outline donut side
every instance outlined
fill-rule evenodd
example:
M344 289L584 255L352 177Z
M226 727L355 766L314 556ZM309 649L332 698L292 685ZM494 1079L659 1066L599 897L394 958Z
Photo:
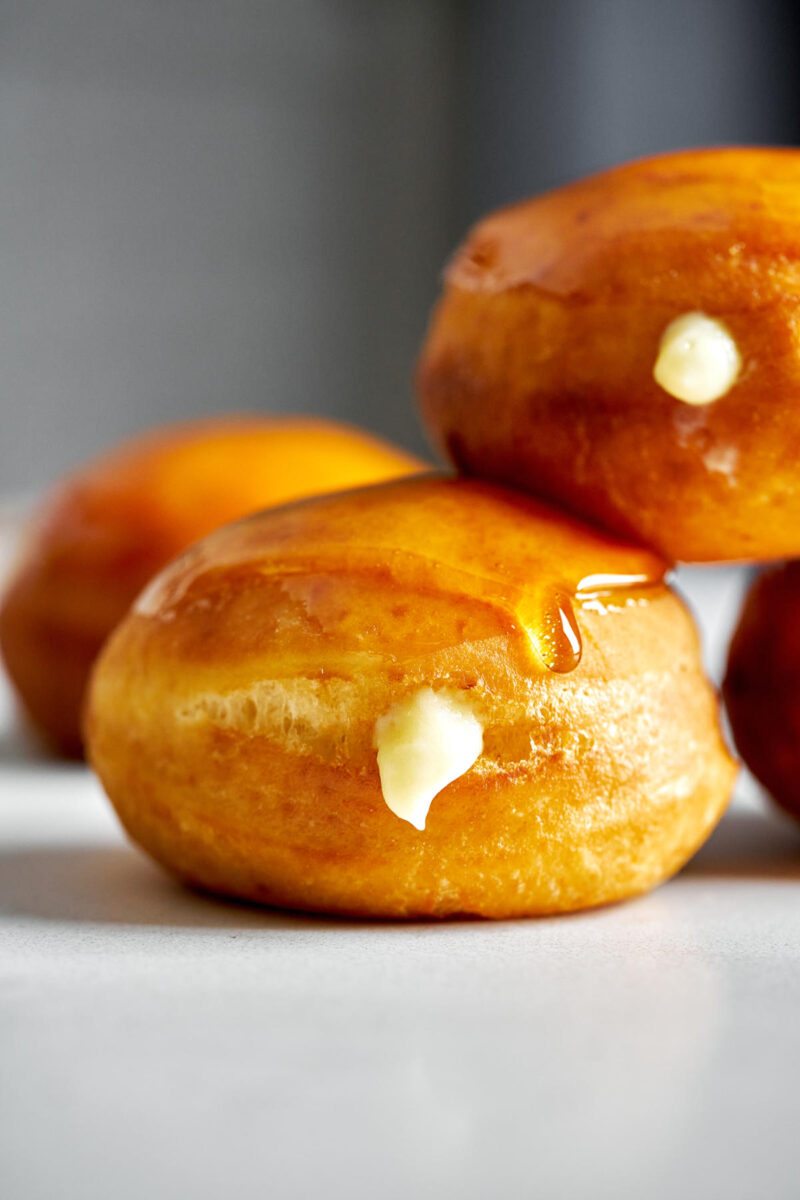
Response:
M797 615L800 604L800 563L794 562L768 571L755 582L747 596L730 647L723 693L736 747L746 765L777 802L794 817L800 818L800 620Z

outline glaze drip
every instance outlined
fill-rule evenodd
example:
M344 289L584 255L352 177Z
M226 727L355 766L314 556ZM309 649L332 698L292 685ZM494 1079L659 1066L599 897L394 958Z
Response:
M525 629L531 646L537 658L546 669L555 673L564 674L574 670L580 662L582 651L582 641L571 598L564 588L551 586L537 589L518 608L519 618Z

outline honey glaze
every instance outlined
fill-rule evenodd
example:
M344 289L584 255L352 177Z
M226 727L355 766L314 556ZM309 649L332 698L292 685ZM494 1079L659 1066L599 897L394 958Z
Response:
M580 663L583 649L576 607L597 612L618 612L631 605L647 603L658 582L641 575L598 574L583 578L572 594L564 586L552 585L533 589L515 609L524 628L530 645L540 663L551 672L565 674L575 669Z
M568 673L578 666L582 653L582 641L574 610L572 598L564 588L557 586L546 586L534 590L518 607L517 612L536 657L547 670L560 674Z
M441 639L441 613L457 613L475 605L491 609L510 638L515 638L534 671L570 672L579 665L582 647L574 606L596 592L618 592L662 581L667 565L646 550L626 545L537 501L479 481L426 476L331 496L263 513L216 533L182 561L178 561L140 601L139 615L166 621L186 604L196 609L198 598L235 593L252 580L268 578L288 584L300 605L306 593L317 624L336 645L358 645L360 629L380 654L398 657L406 651L409 603L416 614L416 641ZM404 618L393 616L390 598L396 597Z

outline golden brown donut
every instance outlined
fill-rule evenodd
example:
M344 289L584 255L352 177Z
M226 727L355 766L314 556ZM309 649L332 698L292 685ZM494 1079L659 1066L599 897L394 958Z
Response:
M780 805L794 816L800 818L800 562L793 562L770 570L759 577L747 595L731 645L723 691L735 743L744 762Z
M565 911L613 901L645 890L677 871L714 827L728 800L735 770L720 737L715 696L701 672L695 628L683 605L663 582L664 564L649 553L619 543L525 497L484 483L425 476L273 510L217 532L164 570L109 639L93 675L86 725L90 759L130 836L176 876L203 888L272 905L371 917L516 916Z
M0 608L0 647L10 675L33 724L54 748L69 755L81 754L81 706L89 672L102 643L146 582L178 553L216 527L256 510L305 496L400 476L422 468L421 461L365 433L343 425L309 418L289 419L250 416L208 420L162 428L109 451L65 479L44 502Z
M618 167L489 216L474 228L447 268L444 292L432 320L417 372L422 411L434 441L460 469L526 489L678 561L766 559L800 554L800 150L737 148L671 154Z

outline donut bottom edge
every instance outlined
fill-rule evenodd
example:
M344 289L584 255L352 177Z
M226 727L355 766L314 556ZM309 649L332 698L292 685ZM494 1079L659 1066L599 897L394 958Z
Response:
M614 796L586 795L585 787L553 757L525 778L461 778L435 799L423 834L388 812L374 778L333 771L326 764L304 763L272 745L248 746L245 773L235 767L244 752L233 735L215 732L216 753L202 771L202 783L190 761L166 763L156 794L140 755L99 773L127 834L171 874L194 888L275 908L372 919L414 919L463 917L508 918L562 913L609 904L646 892L676 873L708 837L727 807L736 767L724 756L708 761L687 790L655 778L644 780L615 807ZM212 803L197 804L198 786Z

